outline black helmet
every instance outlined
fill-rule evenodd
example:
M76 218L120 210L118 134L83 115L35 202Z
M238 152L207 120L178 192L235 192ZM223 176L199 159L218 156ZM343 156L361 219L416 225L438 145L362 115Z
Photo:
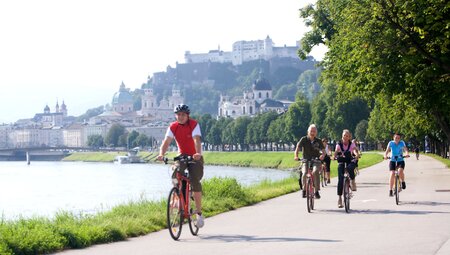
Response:
M186 114L190 114L190 110L188 106L184 104L181 104L177 105L174 109L174 113L183 112L188 113Z

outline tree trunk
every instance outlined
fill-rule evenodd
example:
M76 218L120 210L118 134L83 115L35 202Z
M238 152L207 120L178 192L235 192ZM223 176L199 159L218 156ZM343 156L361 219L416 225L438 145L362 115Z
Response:
M432 112L438 124L444 133L446 137L446 143L449 144L450 144L450 126L446 117L441 114L441 112L435 111Z

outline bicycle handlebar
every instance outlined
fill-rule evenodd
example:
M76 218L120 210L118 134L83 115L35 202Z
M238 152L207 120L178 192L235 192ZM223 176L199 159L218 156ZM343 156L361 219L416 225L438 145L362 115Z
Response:
M182 155L178 155L180 156L177 156L172 159L166 158L168 157L163 157L163 162L166 164L168 164L169 160L174 161L176 161L188 163L194 160L192 156Z
M302 164L303 163L307 163L306 162L310 161L314 163L322 163L322 161L317 158L312 158L314 159L301 159Z
M410 156L411 155L407 155L405 156L402 155L398 156L394 156L394 158L396 161L400 158L409 158ZM386 159L390 159L393 157L386 157Z

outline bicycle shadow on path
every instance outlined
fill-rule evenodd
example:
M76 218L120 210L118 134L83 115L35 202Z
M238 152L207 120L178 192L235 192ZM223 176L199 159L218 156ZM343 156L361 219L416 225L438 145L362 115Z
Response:
M198 237L203 240L217 241L226 243L239 242L322 242L326 243L337 242L342 242L342 240L319 239L305 238L282 237L261 237L249 235L202 235Z
M379 209L373 209L359 210L351 209L349 214L366 214L370 215L371 214L375 215L380 214L386 214L386 215L390 214L411 215L418 215L437 214L450 214L450 212L436 211L421 211L413 210L407 211L409 210L399 210ZM345 215L345 211L342 210L344 209L334 209L328 210L325 209L321 210L317 210L317 212L340 213L340 214L344 213Z
M415 205L432 206L450 206L450 203L446 202L442 202L428 201L401 201L401 204L410 205Z

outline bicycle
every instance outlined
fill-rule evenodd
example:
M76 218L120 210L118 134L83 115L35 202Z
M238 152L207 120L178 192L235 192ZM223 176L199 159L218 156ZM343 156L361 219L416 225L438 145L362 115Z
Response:
M349 213L350 211L350 201L353 196L353 192L350 185L351 181L350 175L349 175L347 166L345 166L344 171L344 176L343 191L344 205L346 213Z
M350 211L350 201L353 196L353 192L351 186L351 180L348 168L348 163L342 161L340 163L338 159L338 164L345 164L344 167L343 189L343 193L344 205L346 213L349 213ZM342 156L342 153L338 153L338 158L346 158ZM356 177L356 172L355 175Z
M319 161L321 164L321 161L316 159L309 160L303 159L301 164L307 164L306 169L306 180L305 187L304 187L306 192L307 210L310 213L313 209L314 211L314 200L315 196L314 189L314 184L313 167L314 163L318 163Z
M396 166L394 171L395 171L394 191L393 192L395 195L396 204L399 205L400 202L399 195L402 190L401 180L399 174L399 167L400 165L398 163L400 158L405 158L410 156L406 156L400 155L400 157L398 156L394 156ZM387 159L391 159L391 157L387 157Z
M175 175L175 179L173 179L174 186L170 191L167 204L167 225L171 236L174 240L178 240L181 234L183 224L185 219L187 218L191 234L195 236L198 234L199 229L197 226L197 216L195 208L195 203L192 194L191 185L189 177L189 172L187 168L182 171L180 166L184 164L194 164L192 156L181 155L173 158L174 163L172 165L172 169L174 169ZM166 165L169 160L166 156L163 160Z

